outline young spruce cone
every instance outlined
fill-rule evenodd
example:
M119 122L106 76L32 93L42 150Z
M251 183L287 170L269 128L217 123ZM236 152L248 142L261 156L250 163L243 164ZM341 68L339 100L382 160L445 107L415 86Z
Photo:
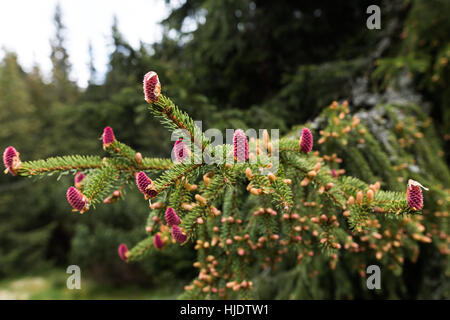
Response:
M149 103L153 103L158 101L161 90L161 85L159 81L158 75L153 71L151 71L146 74L145 74L143 82L143 89L145 97L145 100Z
M181 230L177 225L173 225L171 231L172 237L179 243L184 243L187 239L187 237Z
M313 144L313 137L311 131L307 128L303 128L302 133L299 144L302 152L307 153L308 153L312 150Z
M165 215L165 219L168 225L171 226L175 225L179 225L181 221L176 212L173 208L169 207L166 210Z
M144 194L146 199L151 198L152 198L157 195L157 193L153 188L153 182L145 173L141 171L136 176L136 183L138 188L142 194Z
M3 162L5 166L6 170L5 169L5 174L9 172L13 175L16 175L16 171L21 167L21 162L19 156L19 152L17 152L15 148L11 146L7 147L9 148L6 148L3 154Z
M236 130L233 137L234 153L234 158L239 162L245 162L248 158L249 157L248 144L247 138L244 132L240 129L239 129L237 130Z
M423 196L421 188L428 190L428 188L423 187L421 184L414 180L410 179L409 178L407 189L407 199L408 205L411 209L416 210L421 210L423 207Z
M67 195L67 200L71 206L72 206L75 211L80 211L80 213L82 213L86 212L89 208L89 204L87 199L79 190L72 186L67 190L66 197Z

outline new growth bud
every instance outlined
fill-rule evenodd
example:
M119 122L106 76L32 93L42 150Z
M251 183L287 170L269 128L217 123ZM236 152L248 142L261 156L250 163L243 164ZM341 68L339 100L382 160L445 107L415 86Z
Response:
M141 153L139 152L138 151L135 155L135 158L136 162L140 164L141 162L142 164L142 158L143 158Z

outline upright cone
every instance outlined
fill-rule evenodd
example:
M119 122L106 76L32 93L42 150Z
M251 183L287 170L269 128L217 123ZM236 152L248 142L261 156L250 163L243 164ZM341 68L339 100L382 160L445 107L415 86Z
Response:
M421 184L414 180L410 179L409 179L407 187L407 199L408 205L411 209L416 210L421 210L423 207L423 196L421 188L428 190L428 188L423 187Z
M308 128L303 128L299 144L300 146L301 151L305 153L309 153L312 149L313 145L313 136L311 132Z
M143 89L145 97L145 100L149 103L153 103L158 101L161 90L161 85L159 81L158 75L153 71L151 71L146 74L145 74L143 82Z
M244 162L248 159L249 155L248 150L248 143L247 138L244 132L240 129L239 129L235 131L233 138L234 154L234 158L239 162Z
M21 162L19 156L20 155L14 147L10 146L5 149L5 150L3 154L3 161L5 168L6 168L5 173L12 173L10 174L15 175L17 174L17 170L21 167Z

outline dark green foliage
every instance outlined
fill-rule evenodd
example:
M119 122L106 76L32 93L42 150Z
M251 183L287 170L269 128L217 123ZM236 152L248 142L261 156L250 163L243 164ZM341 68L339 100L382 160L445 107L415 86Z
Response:
M117 245L122 242L132 245L147 237L143 224L152 225L152 217L163 218L163 209L149 210L120 164L124 161L154 178L166 172L156 183L165 192L160 196L178 211L185 227L196 237L205 235L195 222L199 215L209 222L209 208L201 205L190 211L183 209L182 204L195 202L194 195L174 179L189 171L189 184L198 183L199 192L215 199L207 201L221 211L221 217L245 219L259 204L259 198L231 186L245 182L244 168L230 172L216 166L198 167L172 166L169 156L173 143L167 130L148 114L148 106L142 96L142 76L151 69L158 72L166 94L183 107L170 110L179 118L186 120L185 111L193 120L203 120L203 128L280 128L286 135L279 147L293 150L282 154L284 164L275 185L267 185L267 180L258 178L254 183L276 193L263 196L267 204L279 210L287 203L315 214L321 210L304 207L300 198L318 202L315 182L304 189L299 185L314 163L295 155L298 147L298 124L308 122L317 143L321 130L340 132L351 120L335 125L327 107L333 100L349 99L351 114L356 114L367 131L363 134L352 132L345 143L339 138L314 147L324 155L336 155L343 163L326 161L330 169L342 169L359 180L339 177L339 188L354 195L379 179L383 190L392 190L400 193L377 192L375 201L398 199L403 207L407 179L411 178L432 189L425 196L424 224L427 232L441 231L448 235L448 190L450 175L448 168L449 102L449 2L445 0L360 1L340 3L317 1L276 2L270 1L218 1L186 0L164 22L166 32L160 43L133 48L121 34L116 20L112 28L113 47L104 83L94 81L83 91L69 80L70 64L65 45L63 17L58 9L55 16L56 33L51 42L53 70L51 83L44 82L38 66L27 74L21 69L14 54L7 53L0 65L0 146L14 145L20 153L23 164L21 174L47 175L54 171L54 177L36 182L34 178L20 181L8 176L0 176L0 276L39 270L53 263L63 267L73 263L103 279L156 284L179 279L185 284L195 275L191 264L196 258L190 245L168 246L162 251L152 250L138 265L124 265L117 255ZM234 271L243 268L246 279L254 273L255 298L343 298L380 297L437 298L448 297L448 255L444 254L447 243L433 232L431 244L409 239L400 255L405 257L405 263L392 269L383 281L381 294L369 294L353 265L375 263L391 265L390 259L366 261L344 251L334 271L327 268L329 247L316 246L325 253L305 258L299 266L295 256L286 256L273 272L248 270L234 252L227 261ZM96 211L80 215L71 214L64 193L79 168L98 184L86 192L97 197ZM129 160L112 152L108 169L103 168L100 135L105 126L112 126ZM259 216L253 219L247 231L254 240L271 229L286 234L289 230L289 224L278 224L273 217ZM380 4L382 11L382 30L372 32L365 27L366 9L369 4ZM108 206L100 205L101 199L122 186L127 200ZM218 236L224 241L239 231L238 225L225 223ZM325 192L324 207L347 200L341 193L334 193L335 199ZM359 216L368 214L355 208L350 211L349 223L356 227ZM119 177L111 186L102 185L102 178L115 174L118 169ZM380 218L390 229L402 220L401 216L391 220ZM133 150L141 151L144 156L142 164L135 164ZM208 172L215 173L208 187L200 179ZM318 177L317 183L335 182L329 174ZM343 245L347 236L335 230L332 234ZM366 83L365 92L359 94L357 85L362 78ZM86 158L73 158L68 154L97 154ZM192 32L187 30L189 20L198 23ZM185 296L196 297L202 291L197 288ZM156 104L151 110L160 117L162 109ZM286 177L293 179L289 187L280 180ZM174 130L174 123L168 120L163 124ZM238 246L234 242L228 249L235 252ZM409 82L408 91L403 91L405 82ZM40 173L32 168L48 168ZM76 164L76 170L63 165ZM63 185L54 183L58 176ZM318 269L321 277L313 276Z

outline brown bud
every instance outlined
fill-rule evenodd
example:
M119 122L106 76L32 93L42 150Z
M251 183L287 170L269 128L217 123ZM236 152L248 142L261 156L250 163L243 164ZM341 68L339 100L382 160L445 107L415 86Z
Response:
M341 132L344 134L345 134L351 131L351 127L350 126L346 126Z
M196 194L195 197L195 198L201 205L205 205L207 204L207 200L202 196L200 194Z
M321 163L319 162L318 161L314 167L314 171L318 172L321 168Z
M268 175L268 179L272 182L274 182L277 178L273 173L269 173Z
M135 154L135 156L136 162L140 164L141 162L142 164L142 154L138 152Z
M193 209L193 206L187 203L182 203L181 206L184 210L189 211Z
M205 174L203 177L203 180L206 186L208 186L210 183L210 179L208 175L209 174Z
M310 178L314 178L317 174L317 172L313 170L311 172L310 170L307 174L308 177Z
M356 196L356 200L358 204L364 203L363 202L363 195L362 191L358 191Z
M333 188L334 185L331 181L330 183L328 183L325 185L325 189L327 190L331 190L329 189Z
M350 205L353 205L355 202L355 200L353 196L350 196L347 202L349 206Z
M258 188L259 189L255 188L251 188L250 191L253 195L260 195L262 193L262 189Z
M270 140L269 134L267 129L264 129L262 133L262 140L264 144L265 145L267 146Z
M155 202L151 204L150 207L150 208L154 210L157 209L162 208L163 204L162 202Z
M377 181L374 185L375 189L375 191L378 191L380 188L380 182Z
M252 179L253 175L254 176L250 167L246 168L245 172L247 179L250 179L248 180Z
M371 189L369 189L366 194L368 200L371 201L374 199L374 191Z
M301 186L303 187L307 186L310 182L310 181L309 179L305 177L301 182Z

